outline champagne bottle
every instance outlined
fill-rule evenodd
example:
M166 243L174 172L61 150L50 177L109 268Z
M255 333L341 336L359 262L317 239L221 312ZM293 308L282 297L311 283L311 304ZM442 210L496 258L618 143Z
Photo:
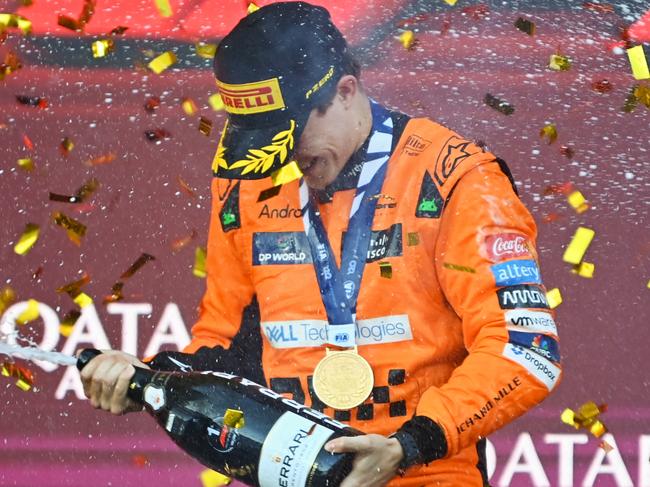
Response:
M332 454L322 448L326 442L339 436L356 436L363 433L247 379L220 372L162 372L137 367L127 390L127 396L136 403L142 404L180 448L207 467L252 486L267 487L337 487L352 469L353 454ZM101 351L86 348L79 356L77 366L80 370Z

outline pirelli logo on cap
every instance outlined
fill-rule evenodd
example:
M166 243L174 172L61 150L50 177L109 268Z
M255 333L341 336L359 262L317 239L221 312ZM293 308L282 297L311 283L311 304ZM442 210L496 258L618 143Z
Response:
M223 83L217 80L217 84L221 98L224 104L226 111L233 114L241 114L245 115L270 111L281 109L285 107L284 101L281 92L278 78L271 79L252 83L240 84L236 85Z

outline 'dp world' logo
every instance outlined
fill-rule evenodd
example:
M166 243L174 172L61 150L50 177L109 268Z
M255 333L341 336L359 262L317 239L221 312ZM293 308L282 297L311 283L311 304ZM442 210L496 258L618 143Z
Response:
M234 114L243 114L245 115L270 111L284 108L285 106L279 84L278 78L271 79L252 83L233 85L217 81L219 92L227 112Z

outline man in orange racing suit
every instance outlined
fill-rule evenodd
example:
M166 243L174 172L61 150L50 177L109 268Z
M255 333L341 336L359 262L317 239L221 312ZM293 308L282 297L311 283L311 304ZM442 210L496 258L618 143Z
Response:
M148 362L152 368L218 368L234 357L255 362L254 358L233 350L247 305L257 297L264 380L274 390L292 397L370 434L356 438L338 438L325 445L331 451L355 452L354 468L342 486L486 486L485 437L540 402L558 383L560 376L557 330L546 299L535 252L536 226L518 197L505 163L441 125L390 111L370 99L359 82L359 68L325 9L300 2L270 4L245 18L220 43L215 60L217 84L229 117L213 162L213 203L207 255L207 288L186 353L161 353ZM83 385L94 406L118 413L132 409L123 392L135 365L146 366L135 358L118 352L98 356L82 372ZM352 408L338 408L320 392L335 386L332 377L315 377L315 370L328 350L353 352L372 367L371 391ZM355 369L342 379L355 388ZM220 351L210 364L210 351ZM204 357L200 367L192 357Z

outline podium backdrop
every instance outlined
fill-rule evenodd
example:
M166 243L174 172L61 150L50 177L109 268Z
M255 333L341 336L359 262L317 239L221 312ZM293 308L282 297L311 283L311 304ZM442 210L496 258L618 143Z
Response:
M428 116L475 140L480 140L510 165L520 192L538 222L541 268L547 288L559 288L565 301L556 309L565 374L562 384L543 405L489 438L491 484L501 486L650 486L650 370L646 356L650 335L650 137L650 109L642 105L622 110L634 85L620 30L636 22L630 42L650 41L649 25L638 22L649 8L646 1L629 1L608 5L568 1L457 2L454 7L442 0L381 0L361 2L323 1L365 65L362 79L372 97L415 116ZM84 346L120 348L142 356L185 345L205 283L192 272L196 247L205 246L210 203L210 165L225 114L209 106L209 97L217 92L209 60L196 55L195 42L216 43L247 10L241 0L170 0L174 16L161 18L152 0L99 0L83 34L57 25L57 14L79 17L83 0L34 0L30 7L19 1L0 1L0 12L17 12L33 22L32 35L24 36L14 28L0 47L0 63L10 51L19 57L23 67L0 80L0 278L17 292L17 301L2 317L2 331L9 332L30 298L39 301L40 319L14 329L43 347L71 352ZM35 373L35 389L23 393L10 378L0 377L0 485L18 487L155 486L200 486L201 466L176 448L146 414L114 417L94 410L82 398L76 371L24 363ZM615 449L606 456L597 439L560 422L561 410L590 400L610 407L602 418L612 434L606 439ZM592 279L573 274L561 254L579 225L597 232L584 260L596 264ZM61 335L60 320L77 305L57 288L81 278L86 272L91 281L81 289L95 301L83 311L69 337ZM53 212L61 212L88 227L78 246L52 221ZM100 185L81 205L49 200L49 192L71 196L93 177ZM40 237L30 253L18 255L12 250L29 222L40 226ZM116 49L105 57L93 58L91 44L121 25L129 29L112 37ZM158 76L145 68L147 62L167 50L175 53L179 62ZM584 194L591 208L580 214L570 207L563 191L568 183ZM487 92L513 105L515 112L506 116L483 103ZM143 252L155 257L128 279L119 278ZM571 69L557 72L548 67L551 54L569 56ZM418 43L409 51L395 38L405 29L413 30ZM102 301L122 279L124 300L106 306ZM514 26L519 16L536 23L533 37ZM557 140L551 144L539 132L547 123L557 126ZM198 131L200 115L212 121L212 133L207 137ZM186 97L195 101L197 112L188 116L180 104ZM45 98L40 107L18 102L16 96ZM75 144L66 156L59 147L66 136ZM26 172L16 161L31 157L34 169ZM158 107L147 112L144 106L151 97L160 98ZM158 131L158 140L148 140L146 131Z

